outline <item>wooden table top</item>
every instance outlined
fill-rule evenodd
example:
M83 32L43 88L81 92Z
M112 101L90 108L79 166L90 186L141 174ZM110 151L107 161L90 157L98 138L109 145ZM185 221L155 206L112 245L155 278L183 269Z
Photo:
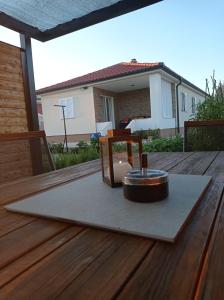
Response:
M8 212L4 209L4 205L31 194L94 172L99 170L100 166L99 160L42 175L5 184L0 186L0 299L106 299L188 299L224 299L224 202L223 198L224 176L224 152L198 152L194 153L151 153L150 167L164 169L171 173L190 174L204 174L213 176L212 183L189 223L174 244L117 233L89 228Z

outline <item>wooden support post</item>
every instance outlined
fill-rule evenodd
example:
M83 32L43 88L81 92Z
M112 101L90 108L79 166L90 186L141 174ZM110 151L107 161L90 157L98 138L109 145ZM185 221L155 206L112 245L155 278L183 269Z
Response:
M34 76L33 69L32 50L31 43L31 39L27 36L20 33L21 53L21 58L23 74L24 84L24 91L26 106L27 117L28 129L30 131L39 131L39 126L37 109L36 96ZM30 142L30 147L32 163L33 175L37 175L43 173L43 168L41 148L41 143L39 139L35 139Z
M32 50L31 43L31 39L28 37L22 34L20 34L21 52L21 58L23 71L24 83L24 89L26 104L27 114L28 126L28 130L31 131L38 131L39 129L38 115L37 111L36 96L35 85L33 69Z

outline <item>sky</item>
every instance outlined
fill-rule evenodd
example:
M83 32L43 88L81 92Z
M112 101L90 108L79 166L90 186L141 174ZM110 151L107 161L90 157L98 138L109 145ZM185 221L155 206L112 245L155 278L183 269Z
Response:
M164 1L128 14L98 24L64 36L44 43L32 40L35 83L37 89L43 87L79 76L120 62L129 61L134 57L139 62L164 62L168 67L204 90L205 86L205 79L210 77L215 69L216 80L224 80L224 45L223 32L224 20L223 16L224 6L224 0L164 0ZM0 26L0 40L19 46L19 34Z

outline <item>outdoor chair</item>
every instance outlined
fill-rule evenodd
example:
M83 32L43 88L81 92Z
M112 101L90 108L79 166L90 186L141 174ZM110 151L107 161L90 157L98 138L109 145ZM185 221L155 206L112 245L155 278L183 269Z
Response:
M184 121L184 151L224 151L224 120L209 120L207 121Z
M50 152L48 146L45 133L44 131L29 131L31 132L16 133L0 134L0 184L24 177L32 176L51 171L55 169Z

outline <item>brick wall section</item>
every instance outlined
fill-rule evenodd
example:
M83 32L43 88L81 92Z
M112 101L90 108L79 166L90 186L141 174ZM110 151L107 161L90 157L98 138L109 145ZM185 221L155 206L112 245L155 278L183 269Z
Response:
M119 112L119 120L121 120L125 118L126 117L134 118L139 117L149 117L151 116L150 103L150 99L149 88L144 88L146 89L142 89L120 93L118 94Z

